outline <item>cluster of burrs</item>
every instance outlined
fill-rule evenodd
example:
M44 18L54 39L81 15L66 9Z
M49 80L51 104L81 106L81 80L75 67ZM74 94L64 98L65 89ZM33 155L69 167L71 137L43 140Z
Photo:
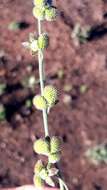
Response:
M45 138L41 138L35 141L34 144L33 148L36 153L45 156L48 160L46 164L41 160L38 160L36 164L35 163L34 174L34 183L37 188L42 188L45 184L45 183L53 187L55 186L54 178L56 177L59 182L60 188L60 189L64 189L69 190L64 182L60 177L60 171L57 169L56 164L60 160L61 152L61 141L59 137L53 136L51 139L49 136L48 125L47 118L50 108L54 106L56 103L58 98L58 94L56 88L51 85L44 86L44 81L45 74L44 69L44 58L43 54L44 50L48 47L49 43L49 38L47 33L42 33L41 21L45 20L50 21L51 21L55 20L58 14L58 9L57 11L56 7L52 6L52 0L33 0L34 2L33 15L38 21L38 34L36 37L35 34L30 34L28 42L24 42L23 45L30 50L34 56L36 52L38 52L39 72L39 73L41 92L39 95L34 96L33 100L33 104L35 107L43 112L43 119L45 135Z
M52 6L52 1L50 0L34 0L33 16L39 20L40 21L46 20L49 21L54 21L58 15L58 11L56 7ZM23 44L26 48L30 49L30 50L33 55L39 50L43 50L47 48L49 44L49 38L47 33L43 33L36 37L35 36L35 35L31 33L29 36L29 41L23 43Z
M33 103L36 108L40 110L41 110L45 109L50 110L51 107L54 106L55 102L56 103L58 94L56 88L50 85L49 85L45 86L45 87L43 91L43 95L36 95L33 99Z
M34 142L34 146L33 147L35 152L39 154L47 156L48 160L48 164L46 166L40 159L36 164L34 170L34 183L36 186L37 187L43 187L45 184L46 183L54 188L55 184L52 178L52 177L57 176L59 171L54 165L56 163L60 160L61 148L61 139L55 136L54 136L51 138L47 137L43 139L42 138Z
M52 1L50 0L34 0L34 4L33 13L34 17L35 17L40 20L42 21L44 20L51 21L55 20L57 15L58 15L58 11L56 7L52 6Z
M46 156L47 156L48 160L48 163L46 164L42 164L44 163L40 160L36 163L34 171L34 182L35 186L39 188L44 186L45 184L46 183L54 188L55 184L52 178L53 177L58 176L59 170L53 165L56 163L60 160L61 150L61 139L57 137L53 136L52 138L49 137L41 138L35 141L34 144L33 148L36 153L39 154ZM36 108L40 110L44 110L44 109L48 111L51 107L55 105L57 98L57 89L50 85L48 85L44 87L42 95L36 95L33 99L33 103Z
M29 41L25 42L23 42L23 46L31 51L32 55L35 55L36 52L40 50L42 51L43 50L47 48L49 44L49 38L47 34L48 33L44 33L36 37L35 34L31 33L30 33L29 37Z

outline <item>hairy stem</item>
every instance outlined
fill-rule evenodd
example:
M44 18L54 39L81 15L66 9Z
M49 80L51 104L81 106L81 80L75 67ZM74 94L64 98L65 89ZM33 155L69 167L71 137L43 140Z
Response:
M40 81L41 95L43 95L44 83L44 58L43 51L41 50L39 50L38 53L39 69L39 73ZM43 126L44 124L45 137L48 136L49 136L48 125L47 110L45 109L43 109L42 113L43 111ZM41 30L42 32L41 28L42 30L41 26L41 22L42 21L38 20L38 34L41 35Z

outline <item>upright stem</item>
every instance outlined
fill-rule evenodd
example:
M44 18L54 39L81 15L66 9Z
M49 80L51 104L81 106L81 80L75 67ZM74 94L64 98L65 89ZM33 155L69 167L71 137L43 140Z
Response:
M40 50L39 49L38 54L39 68L39 73L40 83L41 95L43 95L44 84L43 73L43 52Z
M38 19L38 34L41 35L42 31L41 22L42 21Z
M43 51L41 50L39 50L38 53L39 68L39 75L40 81L41 95L43 95L44 85L44 70L43 67L44 69L43 65L44 63L43 60L44 62L44 58ZM48 125L47 110L45 109L43 109L42 113L43 111L43 122L45 134L45 138L47 136L49 136ZM38 34L41 35L41 30L42 32L41 27L41 22L42 21L38 20Z

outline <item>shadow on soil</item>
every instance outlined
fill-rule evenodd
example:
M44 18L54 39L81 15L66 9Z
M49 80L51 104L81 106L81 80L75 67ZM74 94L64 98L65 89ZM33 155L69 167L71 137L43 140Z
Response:
M88 39L90 41L102 38L103 37L106 35L107 35L107 25L103 24L95 26L93 26L91 30L90 35Z

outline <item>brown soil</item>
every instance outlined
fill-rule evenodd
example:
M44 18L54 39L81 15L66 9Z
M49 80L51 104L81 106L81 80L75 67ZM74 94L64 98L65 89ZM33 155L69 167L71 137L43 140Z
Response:
M56 85L60 90L60 102L52 110L49 116L49 126L51 135L58 135L63 138L62 167L63 174L66 182L69 186L70 190L107 190L107 165L102 165L94 166L83 156L86 150L94 145L105 142L107 138L107 12L107 0L64 0L66 1L56 0L55 4L62 12L60 17L56 22L50 23L44 23L44 29L50 33L50 45L45 55L46 65L46 70L48 78L47 84L48 83ZM43 135L41 113L33 108L29 109L25 107L25 102L29 97L31 100L34 94L38 93L39 85L36 85L34 90L30 90L22 87L21 82L24 77L34 74L38 79L38 67L37 58L31 56L29 52L24 49L21 44L22 42L27 40L29 32L35 31L35 20L31 14L32 8L32 1L26 0L1 0L0 5L0 82L6 83L7 87L5 92L1 97L1 102L6 106L6 120L0 123L0 187L12 187L29 183L32 183L33 170L34 164L38 157L33 151L32 147L35 137L38 138ZM95 28L95 32L91 39L86 43L76 47L75 46L71 38L71 34L73 27L76 22L79 22L83 25L89 25ZM21 30L11 31L8 29L8 25L13 21L17 21L22 23ZM87 85L88 89L84 94L79 93L79 89L82 84ZM63 91L66 84L72 85L73 89L68 92ZM58 77L58 70L60 69L64 70L64 76L60 80ZM72 98L72 102L68 104L64 101L67 95ZM32 69L28 70L28 65L32 65Z

